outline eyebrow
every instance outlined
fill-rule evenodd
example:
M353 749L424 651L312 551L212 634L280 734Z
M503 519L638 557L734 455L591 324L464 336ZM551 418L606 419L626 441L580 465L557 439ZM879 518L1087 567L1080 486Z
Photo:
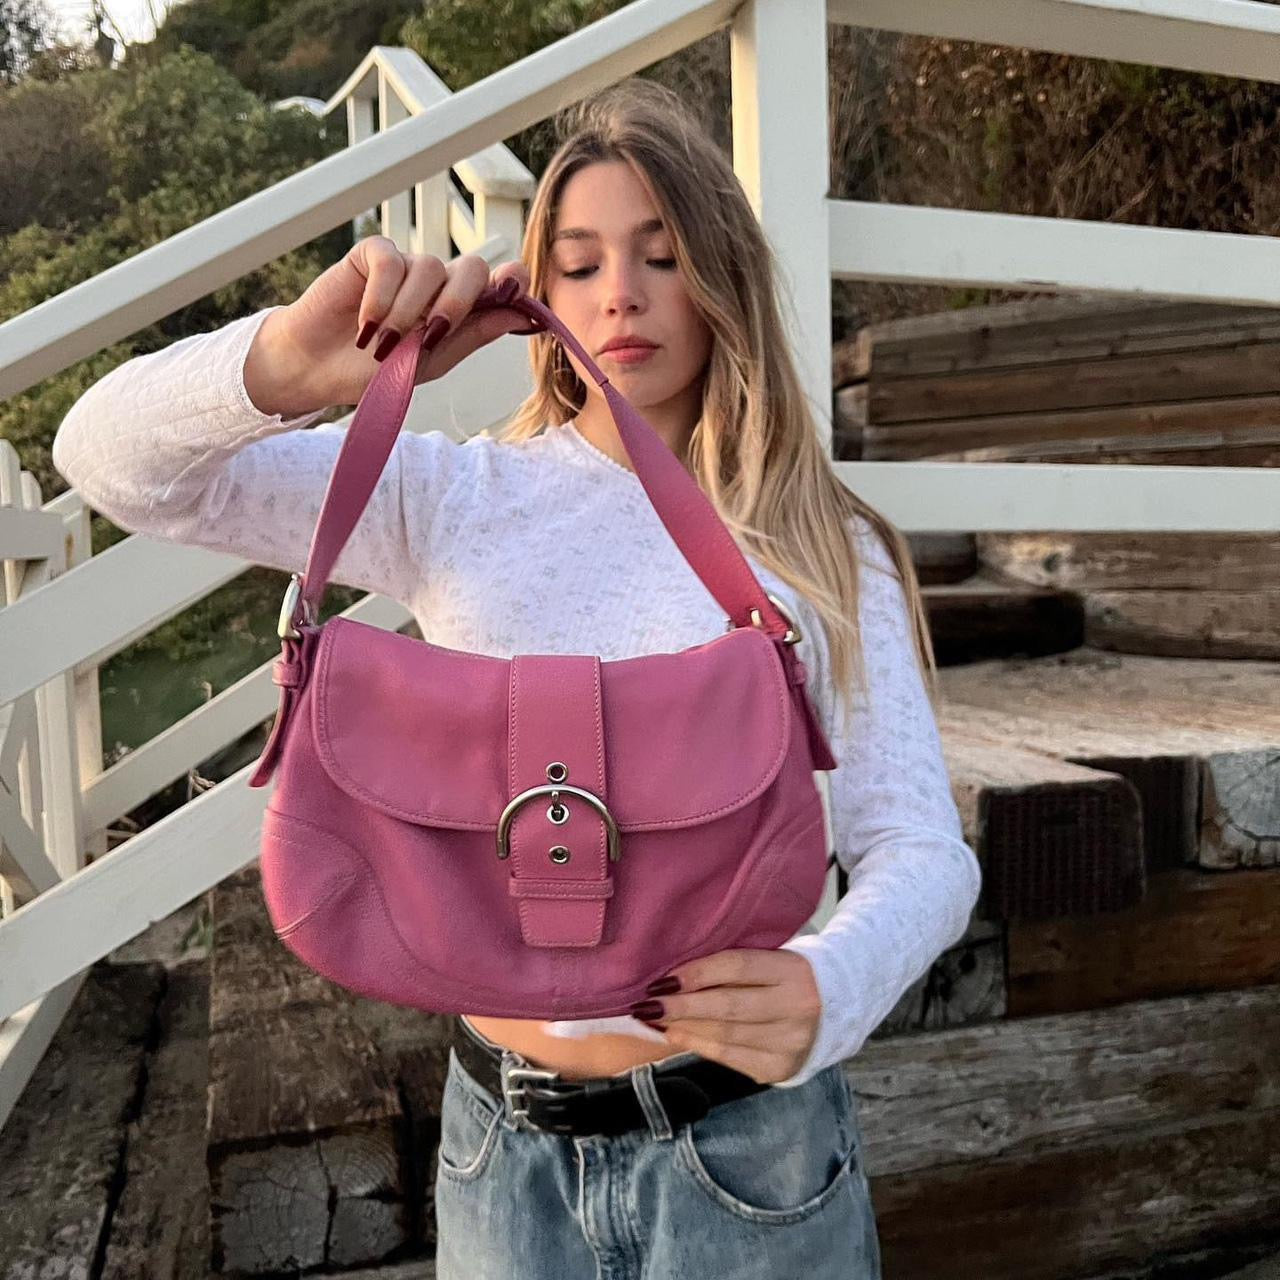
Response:
M598 239L599 233L588 228L577 227L564 229L556 233L552 238L553 243L563 239L575 240ZM645 221L634 227L631 233L633 237L650 234L666 229L662 219L654 218Z

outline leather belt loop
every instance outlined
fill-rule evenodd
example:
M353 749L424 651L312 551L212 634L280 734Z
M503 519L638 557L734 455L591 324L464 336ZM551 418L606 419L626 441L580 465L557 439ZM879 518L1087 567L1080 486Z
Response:
M509 888L518 913L522 940L527 945L545 947L593 947L600 943L614 883L608 853L608 826L592 804L567 792L534 796L511 817L508 835L512 881ZM601 659L591 655L516 655L510 664L508 798L561 782L592 794L607 807Z

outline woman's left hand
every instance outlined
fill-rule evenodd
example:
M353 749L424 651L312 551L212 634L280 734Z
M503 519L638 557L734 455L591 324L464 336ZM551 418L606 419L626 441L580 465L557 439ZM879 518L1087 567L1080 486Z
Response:
M772 1083L791 1077L807 1059L816 1037L822 1006L812 967L801 954L783 949L730 949L695 959L673 968L669 973L681 980L680 992L646 998L662 1002L662 1015L645 1021L664 1023L667 1038L678 1051L692 1051L744 1073L759 1083Z

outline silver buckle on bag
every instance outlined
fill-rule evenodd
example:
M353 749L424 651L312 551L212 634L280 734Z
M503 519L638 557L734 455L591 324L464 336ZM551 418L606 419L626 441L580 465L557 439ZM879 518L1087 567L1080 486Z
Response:
M567 819L567 813L559 798L561 791L583 800L596 810L606 825L608 837L608 858L610 862L618 862L620 855L620 837L615 820L606 805L591 792L563 782L531 787L516 796L506 805L500 816L497 832L497 857L505 860L510 854L509 836L512 823L519 809L525 804L541 796L550 796L553 802L548 811L549 820L561 826ZM556 809L565 810L565 816L561 818L552 817L551 812Z

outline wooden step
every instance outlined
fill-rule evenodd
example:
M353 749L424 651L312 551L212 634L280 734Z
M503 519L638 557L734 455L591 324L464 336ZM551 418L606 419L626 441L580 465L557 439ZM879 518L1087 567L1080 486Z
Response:
M1140 900L1145 887L1145 863L1140 799L1130 781L1116 773L1070 763L1047 751L1030 749L969 731L965 714L943 706L937 712L944 756L967 841L975 851L982 868L982 888L976 912L984 919L1040 919L1118 910Z
M1126 909L1095 918L1079 917L1040 921L1014 920L1007 925L1006 1009L1009 1017L1064 1013L1165 996L1240 989L1280 982L1280 869L1222 871L1182 868L1150 874L1143 900Z
M1122 774L1134 784L1142 803L1148 869L1193 863L1212 868L1275 866L1280 862L1280 664L1121 655L1085 648L1047 658L1013 659L946 668L938 673L944 704L973 732L1051 754L1072 763Z
M450 1018L360 998L308 969L275 938L262 896L257 863L224 881L212 892L214 933L210 1021L208 1165L214 1211L211 1225L214 1271L253 1274L322 1267L335 1270L369 1264L435 1244L432 1187L440 1101L452 1031Z
M1280 321L1273 307L1240 307L1223 304L1063 294L886 320L872 324L834 345L833 385L838 387L869 377L922 376L974 369L1016 369L1020 366L1164 351L1192 352L1280 340Z
M1057 653L1080 646L1085 641L1085 613L1079 596L1074 592L1011 581L989 573L978 573L958 582L922 585L921 594L926 610L935 659L940 667L1018 655L1040 655Z
M1247 991L1143 1001L1108 1009L900 1037L868 1043L845 1067L858 1098L864 1141L863 1152L881 1239L884 1274L898 1280L954 1280L958 1274L993 1280L1058 1280L1143 1264L1154 1254L1254 1241L1280 1235L1280 985Z
M1166 657L1280 660L1280 587L1269 589L1227 591L1213 590L1135 590L1095 592L1079 597L1084 613L1083 642L1093 648Z
M1252 533L1013 532L1001 533L983 531L975 535L979 560L992 574L1008 580L1083 593L1111 590L1249 591L1280 588L1280 534Z
M114 965L101 963L94 966L0 1133L0 1259L5 1277L93 1276L103 1231L111 1228L118 1186L126 1171L129 1131L145 1088L149 1042L166 981L160 964ZM184 1195L188 1182L181 1175L170 1188L175 1197ZM196 1280L197 1271L178 1272Z

